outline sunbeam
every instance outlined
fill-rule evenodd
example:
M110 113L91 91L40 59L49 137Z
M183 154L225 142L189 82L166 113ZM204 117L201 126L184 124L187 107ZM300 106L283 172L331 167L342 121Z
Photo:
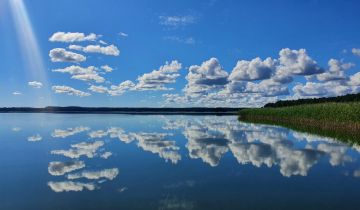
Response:
M46 94L45 99L41 99L38 104L47 104L51 101L48 83L48 79L46 71L43 60L41 56L40 48L38 43L30 20L27 11L26 7L23 0L9 0L10 3L11 13L13 17L17 34L19 41L21 49L22 55L28 70L30 70L25 73L30 73L30 77L29 80L36 80L42 82L44 86L45 91L42 93Z

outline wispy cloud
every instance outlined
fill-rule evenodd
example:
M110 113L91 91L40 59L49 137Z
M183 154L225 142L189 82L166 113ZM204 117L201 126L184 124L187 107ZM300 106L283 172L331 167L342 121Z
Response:
M183 16L159 16L159 18L160 24L168 27L175 27L184 26L195 23L196 22L196 18L194 16L190 15L187 15Z
M36 81L30 81L32 82L28 82L28 85L34 88L42 88L43 86L44 85L40 82Z
M128 34L123 32L119 32L118 34L122 37L128 37Z
M73 88L68 86L52 86L52 89L55 93L62 94L72 95L82 97L89 96L92 94L84 92Z
M180 43L189 44L195 44L196 42L196 40L192 37L187 37L185 38L177 36L166 36L162 38L165 40L167 40Z

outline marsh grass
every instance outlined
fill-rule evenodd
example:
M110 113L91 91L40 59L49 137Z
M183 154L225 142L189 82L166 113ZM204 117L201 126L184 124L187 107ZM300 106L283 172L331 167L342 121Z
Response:
M347 103L329 103L313 104L292 106L276 108L243 109L239 111L239 120L249 122L269 124L278 125L305 132L313 133L319 135L335 138L341 141L352 144L360 144L360 102L349 102Z

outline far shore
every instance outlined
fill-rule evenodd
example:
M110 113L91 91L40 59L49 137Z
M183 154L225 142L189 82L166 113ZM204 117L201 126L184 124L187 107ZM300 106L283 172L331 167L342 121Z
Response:
M46 107L42 108L22 107L8 107L0 108L0 113L47 113L70 114L126 114L149 115L237 115L240 108L216 107L200 107L178 108L164 108L134 107L126 107L122 108L110 107L72 107Z

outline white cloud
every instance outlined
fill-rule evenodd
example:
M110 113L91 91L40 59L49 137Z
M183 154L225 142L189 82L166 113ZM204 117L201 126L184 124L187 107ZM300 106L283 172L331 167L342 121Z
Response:
M21 95L23 94L19 91L15 91L11 94L16 95Z
M349 86L345 83L340 81L328 81L330 82L320 83L308 82L304 84L298 84L293 87L294 95L296 97L305 97L309 96L314 97L336 96L343 95L356 92L359 91L358 88Z
M319 67L317 63L312 58L308 56L306 51L305 49L293 50L292 50L288 48L284 48L286 49L282 49L279 53L280 68L284 69L285 71L295 75L311 75L321 73L325 70Z
M104 137L108 135L107 131L102 130L98 130L96 131L92 131L88 134L90 138L100 138Z
M14 127L13 126L12 131L17 132L21 131L22 129L19 127Z
M203 62L200 66L196 65L189 66L189 72L186 77L186 79L188 82L183 91L184 91L186 100L194 100L198 101L200 96L200 98L203 97L212 92L222 90L228 82L228 74L222 67L219 62L216 58L211 58L208 60Z
M358 169L354 171L353 174L354 177L360 177L360 169Z
M135 86L136 86L132 81L128 80L127 80L123 82L118 85L112 85L110 89L109 91L108 89L108 94L112 95L110 96L115 96L122 95L125 91L130 90L134 90Z
M42 140L42 136L38 134L36 134L36 135L28 137L27 139L29 142L33 142L40 141Z
M113 68L107 65L103 65L102 67L101 65L101 69L102 69L106 72L112 72L113 70Z
M159 16L160 24L169 27L175 27L184 26L195 23L195 17L190 15L185 15L187 16Z
M54 182L50 181L49 183L48 181L48 186L55 192L68 192L72 191L77 192L83 191L85 189L91 191L96 189L96 185L92 183L88 183L74 182L70 181Z
M355 73L356 74L350 76L349 85L354 86L360 86L360 72L359 72Z
M80 97L84 97L89 96L92 94L84 92L73 88L68 86L52 86L52 90L56 92L55 93L71 95L79 96Z
M72 65L62 69L56 69L52 70L53 72L68 73L72 75L72 77L70 78L85 81L92 81L97 83L101 83L105 82L105 78L99 75L98 69L97 68L93 66L85 67L76 66Z
M90 142L83 142L76 144L72 144L70 149L68 150L53 150L52 149L51 154L60 155L62 155L66 157L72 158L74 159L82 157L80 156L85 156L89 158L92 158L96 156L97 154L97 150L104 145L104 142L102 141L96 141L92 143Z
M122 37L128 37L128 34L123 32L119 32L118 34Z
M235 92L246 93L256 93L260 94L265 97L269 97L289 94L289 91L286 85L285 86L272 80L264 80L258 83L248 82L247 82L243 88L240 83L229 83L228 88L228 90ZM237 85L237 87L231 87L231 85Z
M216 85L225 85L227 82L227 78L228 74L222 67L219 62L216 58L210 58L210 59L202 63L201 66L194 65L189 67L189 72L186 78L189 82L190 83L194 84L211 86Z
M244 60L238 61L236 65L232 71L228 79L232 81L261 80L270 78L275 70L276 66L276 61L271 58L267 58L263 61L258 57L250 61L249 61Z
M346 70L354 66L354 64L350 63L344 63L341 61L334 59L330 59L328 63L329 69L329 70L323 73L316 75L316 78L320 81L328 81L339 80L343 80L347 79L347 77L345 73Z
M74 75L70 78L84 81L93 81L97 83L101 83L105 82L105 78L101 76L96 73L92 74L82 74Z
M56 48L51 50L50 49L49 55L51 59L52 62L72 62L77 63L86 61L86 57L80 54L79 54L72 52L64 50L66 49L60 48Z
M324 152L330 156L330 160L329 161L332 166L338 166L343 164L346 162L351 162L352 160L352 158L346 154L348 147L343 145L338 144L334 144L322 143L317 146L318 151L319 150Z
M90 128L89 127L79 126L78 127L72 128L68 128L64 130L62 129L56 129L52 132L51 136L55 138L66 138L73 135L86 131L90 130Z
M92 92L101 93L106 93L108 92L108 88L100 85L100 86L91 85L88 89L92 91Z
M92 41L96 41L100 36L93 33L86 35L84 33L74 32L55 32L49 39L49 41L54 42L65 42L69 43L73 42Z
M67 177L69 179L77 179L84 178L94 180L104 178L110 180L112 180L116 178L119 173L119 170L116 168L113 168L109 169L105 169L98 171L84 171L80 173L68 174Z
M85 167L85 163L83 161L79 161L65 162L54 161L49 163L48 170L49 174L53 175L54 176L61 176L65 174L76 170L81 169Z
M176 81L176 77L177 78L181 75L177 73L182 67L181 63L180 63L176 60L173 61L169 63L167 61L166 64L162 66L157 70L153 70L152 72L143 74L143 75L138 77L138 82L134 88L137 90L166 90L168 89L165 85L177 82Z
M177 145L176 147L176 142L174 141L165 140L165 137L169 136L171 134L157 133L148 133L141 132L137 133L130 133L129 135L134 139L138 141L137 145L145 151L148 151L159 155L159 156L167 161L169 160L175 164L182 159L178 151L180 149Z
M44 85L40 82L36 81L31 81L27 83L29 84L28 85L35 88L42 88L43 86Z
M360 56L360 49L354 48L353 47L352 52L353 54L357 56Z
M84 67L72 65L65 68L60 69L56 69L52 70L53 72L68 73L72 75L85 74L95 73L96 71L96 67L92 66L86 67L86 68Z
M185 38L177 36L166 36L162 39L167 40L180 43L189 44L195 44L196 42L196 40L192 37L185 37Z
M120 53L119 49L114 45L105 46L95 45L90 45L83 47L84 46L75 45L71 45L70 44L69 49L75 50L82 51L86 53L98 53L106 55L118 56Z
M112 156L112 153L107 151L108 152L103 153L100 157L104 159L107 159Z

